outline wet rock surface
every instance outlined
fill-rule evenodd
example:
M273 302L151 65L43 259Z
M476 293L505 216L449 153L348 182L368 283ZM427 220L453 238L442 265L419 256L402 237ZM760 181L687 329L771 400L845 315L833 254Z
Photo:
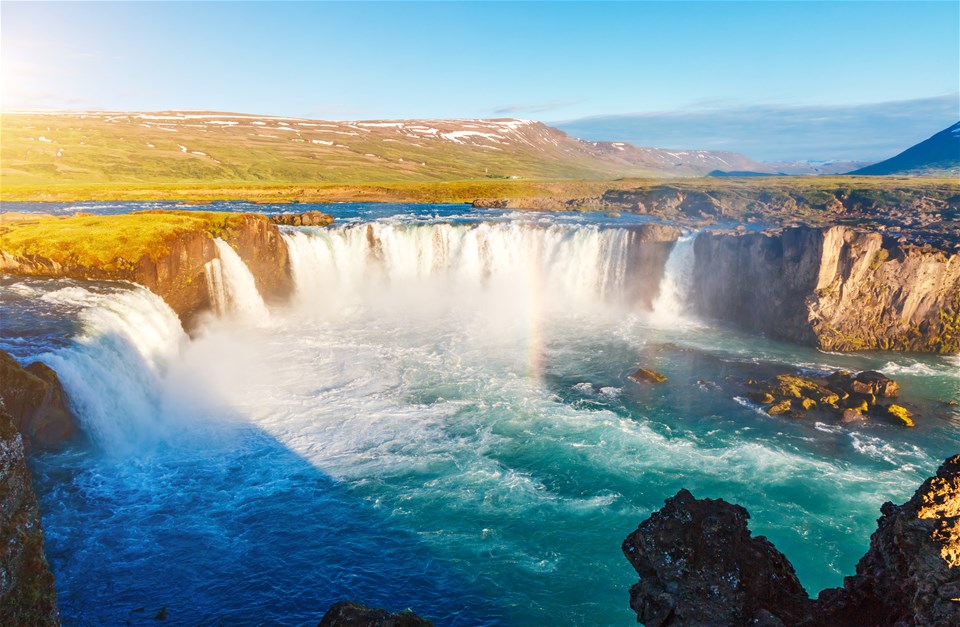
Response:
M763 537L751 537L746 525L749 516L745 509L722 500L696 499L684 489L670 499L623 542L623 552L641 578L630 590L630 603L640 621L649 626L670 625L823 625L882 626L960 625L960 454L946 460L934 476L925 481L907 503L899 506L885 502L868 550L857 566L855 576L845 578L844 587L825 590L812 602L797 579L790 561Z
M745 384L749 391L745 394L750 401L760 406L770 415L840 421L845 423L874 418L878 418L908 427L913 426L912 412L904 406L894 403L900 392L899 384L879 372L867 371L852 373L845 371L836 371L826 376L816 376L796 374L780 374L771 379L761 381L747 380Z
M409 611L394 613L381 609L368 607L352 602L339 602L332 606L323 617L318 627L432 627L433 623Z

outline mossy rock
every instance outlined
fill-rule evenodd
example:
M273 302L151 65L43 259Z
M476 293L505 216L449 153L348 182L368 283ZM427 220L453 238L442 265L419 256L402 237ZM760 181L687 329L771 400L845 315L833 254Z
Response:
M792 401L789 399L785 399L766 409L766 413L771 416L789 414L792 409Z
M667 381L668 379L665 375L650 369L644 368L640 368L633 373L629 375L629 378L637 382L660 383Z
M912 419L912 413L904 407L892 403L887 409L888 414L898 420L904 427L914 427L915 425Z

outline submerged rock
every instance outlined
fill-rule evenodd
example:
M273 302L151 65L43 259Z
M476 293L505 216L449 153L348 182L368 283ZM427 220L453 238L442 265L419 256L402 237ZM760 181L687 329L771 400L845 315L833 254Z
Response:
M813 416L818 419L833 418L845 423L866 419L870 415L892 419L898 425L913 426L909 410L888 400L899 395L899 384L880 373L868 370L854 375L845 371L837 371L825 377L814 377L792 374L782 374L769 381L747 381L747 386L752 389L746 394L750 400L762 406L769 415L787 415L797 418Z
M667 377L658 372L651 369L644 368L640 368L627 377L637 382L660 383L667 381Z
M650 627L673 625L745 625L773 617L785 624L794 624L810 613L810 601L788 560L765 537L752 537L745 523L750 516L745 509L722 500L696 499L686 490L680 490L623 542L623 552L640 576L640 581L630 589L630 604L639 621Z
M868 550L856 567L856 575L845 579L843 588L826 589L812 602L798 581L791 563L764 537L751 537L745 521L750 517L744 508L719 500L697 499L683 489L625 539L622 550L641 578L630 590L631 607L648 627L663 625L834 625L881 626L960 625L960 455L947 459L934 476L925 481L908 502L900 506L885 502Z
M409 611L391 613L383 609L371 608L352 602L345 601L334 604L323 617L317 627L432 627L433 622L421 618Z
M0 396L15 427L26 439L27 445L39 448L52 448L63 443L77 433L77 420L68 405L66 394L55 372L43 363L35 362L24 368L9 354L0 349Z
M45 559L43 550L44 542L39 508L25 460L23 440L2 400L0 400L0 625L59 625L59 614L57 610L53 576Z

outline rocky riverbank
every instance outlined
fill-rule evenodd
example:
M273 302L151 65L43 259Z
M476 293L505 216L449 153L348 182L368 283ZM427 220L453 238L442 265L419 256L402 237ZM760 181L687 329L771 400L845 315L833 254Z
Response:
M630 590L630 606L647 627L714 624L735 625L960 625L960 454L946 460L934 476L925 481L908 502L900 506L885 502L868 550L857 566L855 576L847 577L842 588L824 590L812 601L797 578L792 565L765 537L752 537L747 527L749 515L744 508L721 500L697 499L687 490L681 490L623 541L623 552L641 578Z

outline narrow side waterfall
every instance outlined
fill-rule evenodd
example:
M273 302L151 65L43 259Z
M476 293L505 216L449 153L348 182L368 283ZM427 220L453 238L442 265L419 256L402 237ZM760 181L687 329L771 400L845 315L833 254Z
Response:
M118 289L112 293L95 293L79 287L71 287L47 294L44 298L80 308L81 333L73 338L71 345L39 357L57 372L85 429L104 450L123 454L162 438L170 428L165 422L162 401L163 380L170 366L178 359L188 340L176 315L162 299L142 287Z
M224 286L222 265L219 258L215 258L205 264L204 267L208 292L215 313L220 317L225 315L227 308L225 287Z
M666 323L673 322L689 314L689 297L693 276L695 259L694 246L697 234L689 234L681 237L674 245L667 260L660 283L657 296L654 301L652 307L654 319Z
M254 278L248 267L230 245L218 238L215 241L219 259L219 268L207 268L208 286L212 285L215 290L210 292L217 308L221 307L231 314L244 321L255 323L263 322L269 319L269 311L257 289Z
M514 222L506 223L416 225L379 223L285 233L299 297L307 302L341 299L345 305L362 299L369 290L410 294L427 291L438 300L468 297L484 290L495 292L506 301L535 294L543 298L545 305L566 308L606 302L622 302L625 298L633 234L628 229L604 229L588 226L551 225L547 227Z

